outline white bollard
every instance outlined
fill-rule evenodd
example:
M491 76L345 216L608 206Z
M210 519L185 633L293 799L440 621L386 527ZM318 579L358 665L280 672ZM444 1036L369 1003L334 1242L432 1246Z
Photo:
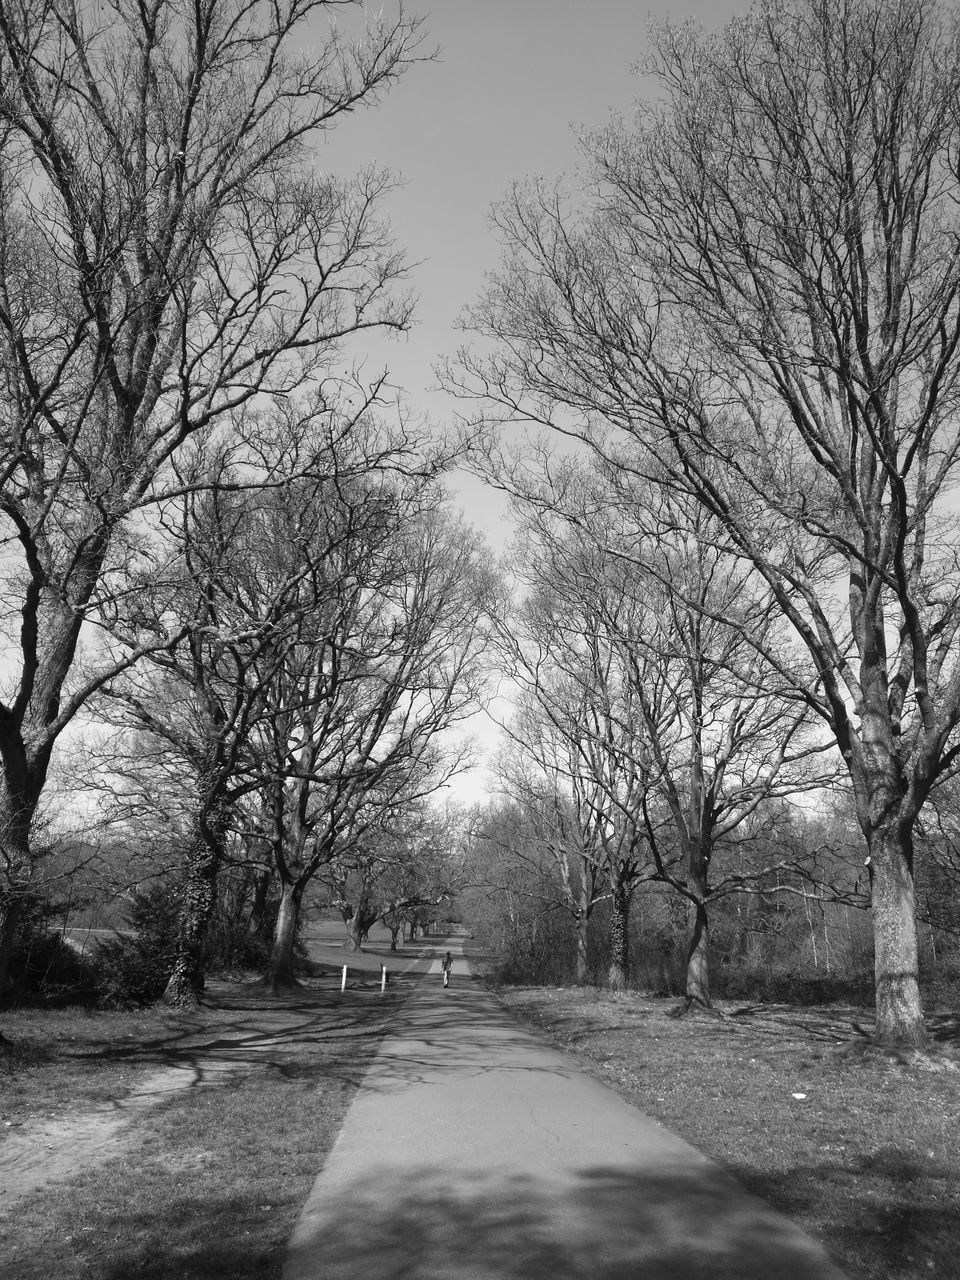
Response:
M388 978L387 973L387 969L385 965L381 965L381 992L384 992L386 988Z
M345 992L347 981L348 966L344 965L342 969L341 993Z

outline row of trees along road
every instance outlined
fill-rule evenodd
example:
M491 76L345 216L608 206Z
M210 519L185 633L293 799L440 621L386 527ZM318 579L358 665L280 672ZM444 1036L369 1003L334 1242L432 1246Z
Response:
M496 216L506 244L505 265L469 318L494 354L464 355L447 377L452 389L479 402L481 422L538 422L599 458L623 508L635 509L638 486L652 485L692 499L710 520L709 543L746 577L763 583L804 662L783 661L780 625L757 633L751 617L730 620L829 735L844 763L871 866L878 1032L884 1042L913 1045L926 1039L918 979L913 840L923 805L956 771L960 709L960 552L955 504L960 380L960 43L955 10L931 0L763 0L716 35L687 24L656 27L647 71L659 89L635 114L583 139L587 176L581 203L542 182L517 187ZM490 441L489 469L511 484Z
M228 832L257 830L273 850L286 895L275 950L275 975L285 975L289 922L308 878L330 855L332 832L362 834L365 808L423 794L445 769L433 735L461 715L475 694L482 576L474 543L443 513L434 483L440 465L406 429L382 424L382 387L341 374L345 340L370 328L404 330L412 316L402 262L377 214L388 176L370 171L344 180L318 170L313 147L344 114L373 103L425 50L416 20L373 21L349 39L351 5L331 0L147 0L141 4L78 5L71 0L0 0L0 508L5 639L0 742L0 989L22 906L37 887L38 851L32 841L55 746L83 710L135 731L159 771L190 780L183 903L170 999L194 1000L202 981L199 946Z
M518 713L505 727L513 745L501 768L505 792L528 812L535 844L555 858L568 907L578 923L578 973L586 975L586 926L601 883L612 904L611 985L626 983L629 904L636 886L653 879L673 887L691 906L686 988L688 1003L710 1008L709 903L730 893L753 891L776 870L801 870L783 856L744 875L737 860L723 864L752 817L782 799L829 786L837 769L804 701L797 698L782 669L791 659L784 625L764 584L728 561L715 547L711 519L687 499L649 492L636 507L657 517L654 533L621 520L614 555L608 549L617 498L594 468L564 464L546 467L538 485L530 483L529 458L510 473L518 510L526 514L514 576L527 588L522 605L499 635L503 661L518 693ZM780 662L767 660L778 630Z
M257 486L249 449L230 471L219 458L214 482L167 504L166 518L178 514L165 545L179 547L168 581L143 586L131 596L136 636L142 634L149 603L151 627L161 633L168 617L186 625L184 639L143 656L137 666L108 683L94 704L104 720L137 732L126 776L156 772L158 755L166 756L176 786L189 779L194 802L185 841L184 894L176 960L166 995L169 1002L192 1002L202 993L204 940L231 831L269 848L280 892L269 978L275 989L293 983L293 949L303 893L319 869L349 856L377 830L383 837L403 823L403 811L440 787L461 764L464 748L440 743L441 735L475 710L483 694L484 615L493 590L475 538L444 512L437 486L407 470L409 441L374 429L309 444L316 475L289 473L292 433L286 421L278 433L261 421L255 446L262 480ZM117 776L117 747L111 743L104 786ZM114 821L123 821L127 797L120 791L113 806ZM135 794L142 797L150 778L137 777ZM123 636L123 622L115 621L110 635Z

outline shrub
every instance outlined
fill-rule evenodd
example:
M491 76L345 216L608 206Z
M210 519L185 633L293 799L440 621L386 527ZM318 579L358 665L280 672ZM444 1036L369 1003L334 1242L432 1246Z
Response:
M95 966L89 958L80 954L57 932L49 929L44 911L31 908L20 927L10 961L8 998L14 1003L41 1002L45 1003L92 999L96 984Z
M99 1002L106 1007L121 1008L141 1007L154 1002L162 995L173 969L179 907L179 896L175 887L156 885L134 895L129 913L131 932L100 943L96 953L96 983Z

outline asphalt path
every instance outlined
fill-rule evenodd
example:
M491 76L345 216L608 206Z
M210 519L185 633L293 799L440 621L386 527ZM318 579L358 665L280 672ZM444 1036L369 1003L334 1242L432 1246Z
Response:
M575 1280L842 1280L842 1273L811 1238L743 1189L704 1156L579 1069L576 1062L519 1025L493 996L471 980L459 943L452 938L421 954L419 970L428 970L400 1008L295 1226L282 1280ZM443 989L438 966L447 945L456 955L451 986Z

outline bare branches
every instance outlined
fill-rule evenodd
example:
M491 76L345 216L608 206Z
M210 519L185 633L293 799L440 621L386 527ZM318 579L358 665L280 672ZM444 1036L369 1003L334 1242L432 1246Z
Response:
M584 140L591 175L578 210L541 185L515 191L498 218L506 243L505 268L468 320L494 347L489 360L464 353L447 380L452 390L481 404L472 432L479 442L495 423L536 422L591 450L628 493L640 480L688 495L712 520L720 549L760 579L815 668L780 664L797 697L821 717L847 763L864 836L879 848L874 908L900 919L880 927L889 953L878 961L879 989L902 993L900 1012L880 1011L885 1035L922 1040L912 916L912 827L939 772L952 770L960 704L955 638L960 612L960 531L952 495L960 462L960 297L958 129L960 62L956 15L931 0L766 1L713 37L691 24L659 26L649 67L664 91L656 103L641 104L631 126L618 122ZM778 642L743 618L739 626L776 671Z

